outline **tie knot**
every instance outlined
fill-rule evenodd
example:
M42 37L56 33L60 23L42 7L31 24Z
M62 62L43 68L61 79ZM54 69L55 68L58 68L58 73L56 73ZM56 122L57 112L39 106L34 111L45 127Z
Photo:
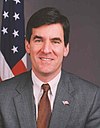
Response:
M44 92L48 92L50 89L50 88L49 84L44 84L43 83L42 88L44 91Z

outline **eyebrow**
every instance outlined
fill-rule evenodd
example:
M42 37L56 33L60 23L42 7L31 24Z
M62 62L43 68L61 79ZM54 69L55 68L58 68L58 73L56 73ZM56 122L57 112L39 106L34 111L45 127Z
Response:
M38 39L36 38L41 39L43 38L43 37L37 35L33 37L33 40Z
M56 40L62 42L62 41L59 37L55 37L55 38L50 39L52 40Z

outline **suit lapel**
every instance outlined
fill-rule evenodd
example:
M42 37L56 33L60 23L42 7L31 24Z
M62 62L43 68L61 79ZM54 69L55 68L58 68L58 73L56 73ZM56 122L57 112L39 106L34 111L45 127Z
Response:
M59 83L56 95L56 97L54 105L54 109L53 110L50 124L50 128L59 128L57 127L61 128L65 128L66 127L71 115L73 109L74 103L74 99L73 95L74 89L72 86L68 76L65 75L63 71L60 82Z
M34 102L32 85L33 85L31 79L30 74L28 77L23 79L20 84L21 85L17 87L17 91L18 95L14 98L15 105L18 116L18 117L20 124L21 128L32 128L32 127L36 128L36 124L35 113L35 106Z

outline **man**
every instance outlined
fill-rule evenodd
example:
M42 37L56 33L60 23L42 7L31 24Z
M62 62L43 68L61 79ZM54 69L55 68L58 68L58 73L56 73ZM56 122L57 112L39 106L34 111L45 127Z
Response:
M5 81L0 84L0 128L43 128L42 123L38 127L39 115L39 109L38 105L42 99L43 89L41 89L42 84L49 84L50 88L47 96L49 100L51 110L51 114L49 119L49 123L47 127L50 128L100 128L100 89L96 86L91 83L84 80L70 73L63 71L62 66L63 57L67 56L69 52L69 23L68 19L64 16L57 10L51 7L41 9L31 16L28 22L26 32L26 37L25 46L27 52L30 56L32 64L32 70L22 74L9 80ZM44 118L47 108L44 104L45 110L43 114L41 118ZM39 119L42 120L44 119Z

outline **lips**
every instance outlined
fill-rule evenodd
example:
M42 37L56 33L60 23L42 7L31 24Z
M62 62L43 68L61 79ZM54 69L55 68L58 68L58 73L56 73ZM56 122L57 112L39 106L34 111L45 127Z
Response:
M54 59L50 58L40 57L41 60L46 61L50 61Z

